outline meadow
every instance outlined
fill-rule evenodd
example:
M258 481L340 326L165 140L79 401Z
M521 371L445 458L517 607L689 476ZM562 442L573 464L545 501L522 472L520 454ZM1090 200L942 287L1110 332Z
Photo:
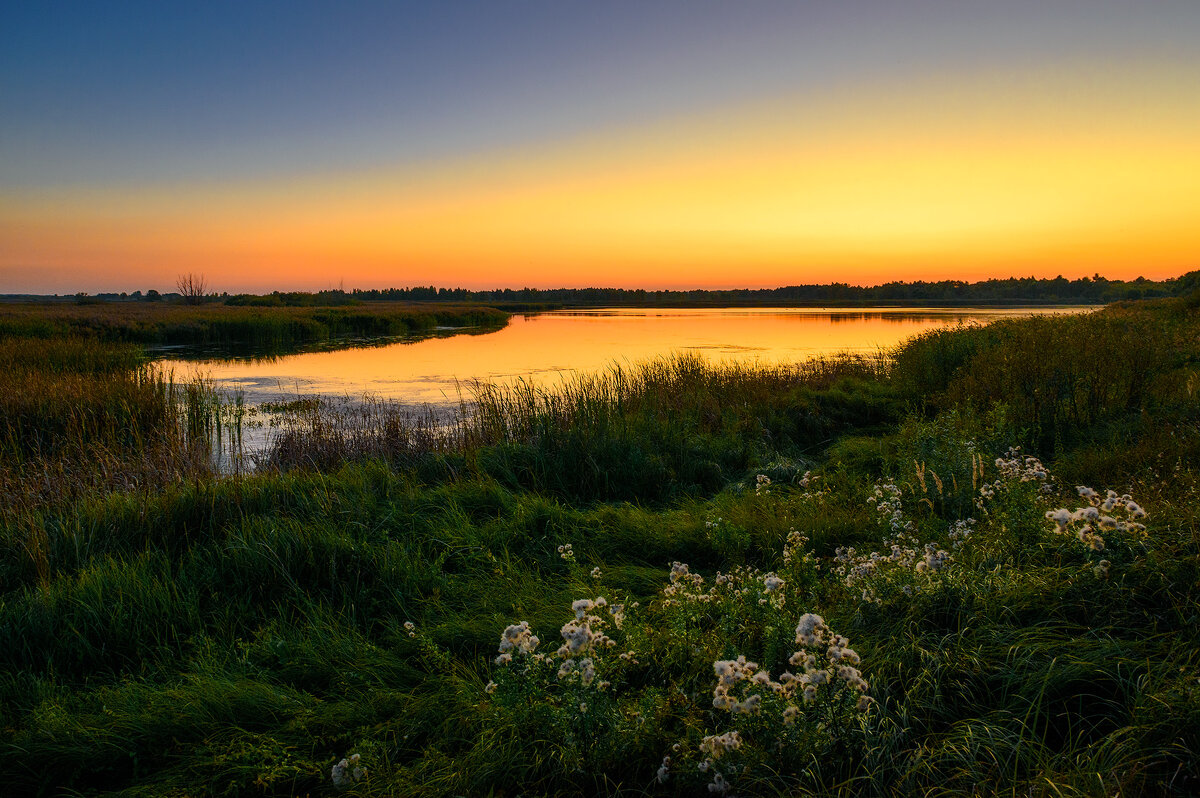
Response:
M583 377L560 389L484 388L450 425L378 402L352 411L318 401L297 402L256 473L217 475L204 451L229 410L205 385L175 386L143 361L138 320L98 333L87 308L0 317L0 404L0 768L10 795L959 795L1194 795L1200 788L1200 294L1178 299L1120 303L1088 315L1023 319L930 332L878 357L834 357L788 366L716 365L681 356Z

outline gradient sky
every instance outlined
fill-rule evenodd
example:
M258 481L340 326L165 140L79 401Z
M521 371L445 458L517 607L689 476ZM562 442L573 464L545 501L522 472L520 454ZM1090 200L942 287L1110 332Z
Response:
M220 2L5 2L0 19L0 293L172 289L177 274L200 271L217 292L435 285L485 288L509 286L744 287L819 282L1103 274L1111 278L1175 276L1200 266L1200 8L1198 0L979 2L948 0L808 2Z

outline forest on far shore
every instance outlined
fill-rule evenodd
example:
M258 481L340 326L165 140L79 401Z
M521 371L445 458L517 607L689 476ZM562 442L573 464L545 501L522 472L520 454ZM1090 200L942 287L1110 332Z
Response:
M796 285L762 289L692 290L656 290L594 287L542 289L535 288L476 290L430 286L376 289L275 292L260 295L250 294L208 293L203 301L246 306L329 306L355 304L366 301L443 301L508 306L508 310L536 310L572 307L634 306L657 307L805 306L932 305L1022 304L1106 304L1118 301L1183 296L1200 286L1200 270L1194 270L1175 278L1157 281L1139 277L1133 280L1110 280L1098 274L1072 280L1059 276L1052 279L1028 277L984 280L972 283L960 280L924 281L895 281L873 286L857 286L844 283ZM182 294L145 291L54 296L0 295L0 300L51 299L89 303L112 301L183 301Z

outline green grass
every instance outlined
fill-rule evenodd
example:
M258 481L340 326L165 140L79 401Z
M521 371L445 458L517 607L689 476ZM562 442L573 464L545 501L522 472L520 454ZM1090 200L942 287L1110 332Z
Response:
M182 304L123 302L91 304L41 303L17 303L0 305L0 335L42 338L70 336L144 344L235 345L279 348L343 338L398 336L431 332L440 327L500 327L507 323L508 313L487 307L443 306L375 302L345 307L250 307L218 304L186 305Z
M1185 303L1115 307L1086 317L1019 322L926 335L881 361L831 360L793 368L715 367L684 357L582 379L558 392L483 390L478 412L446 431L383 406L351 419L320 405L295 406L292 430L263 473L224 477L196 468L135 486L85 477L92 461L60 459L79 486L62 496L30 494L0 517L0 765L12 794L231 795L336 795L329 770L353 751L370 772L347 795L708 794L698 747L704 736L739 729L744 746L716 763L739 795L1190 795L1200 788L1200 417L1196 410L1200 317ZM5 395L6 462L46 462L83 444L112 453L188 422L130 350L53 338L1 347L13 381ZM784 727L771 697L761 715L735 716L712 707L713 661L745 654L778 678L795 646L792 632L801 613L818 612L855 647L876 704L863 714L832 692ZM552 654L574 599L601 596L627 605L617 649L594 655L608 690L556 679L554 664L494 664L502 629L526 619ZM948 525L972 515L975 529L947 567L932 574L892 565L851 588L836 571L839 547L885 551L892 533L868 498L886 480L896 484L912 537L949 549ZM1053 532L1044 510L1079 505L1074 484L1132 494L1148 511L1146 540L1109 531L1104 553ZM1056 479L1047 495L1030 482L1006 481L980 509L979 486L1000 479L994 459L1016 444L1043 458ZM669 603L664 592L672 561L684 561L712 587L720 570L747 589ZM766 571L785 579L776 604L756 592ZM782 556L791 529L807 537L807 559ZM43 407L18 390L22 380L40 380ZM669 754L671 778L656 785L655 772ZM1111 563L1107 579L1095 574L1101 556Z

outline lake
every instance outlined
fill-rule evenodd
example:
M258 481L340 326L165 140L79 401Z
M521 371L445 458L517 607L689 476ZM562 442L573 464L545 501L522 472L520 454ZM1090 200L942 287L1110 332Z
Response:
M316 394L353 399L369 394L405 405L450 405L470 396L469 384L476 380L508 385L520 379L549 387L575 374L599 371L614 362L632 363L678 352L698 353L713 361L748 359L771 363L793 362L838 352L876 352L929 329L1033 315L1087 312L1093 307L796 309L792 308L685 309L604 309L568 310L514 316L505 328L476 335L458 334L266 358L162 357L161 364L174 371L177 381L205 375L223 392L241 392L247 402L282 401Z

